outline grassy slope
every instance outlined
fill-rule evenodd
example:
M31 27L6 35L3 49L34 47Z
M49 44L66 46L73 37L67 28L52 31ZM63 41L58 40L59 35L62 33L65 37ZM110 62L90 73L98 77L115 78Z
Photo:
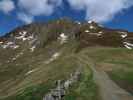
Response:
M81 82L78 83L74 85L68 94L64 99L67 100L72 97L73 99L71 100L77 100L77 98L81 98L78 100L88 100L88 98L90 98L89 100L96 100L97 89L95 84L92 79L92 73L87 65L80 63L79 62L77 58L76 60L76 55L74 52L78 44L74 41L71 41L61 46L58 42L54 42L48 45L44 48L34 52L34 54L29 52L25 51L25 54L20 57L15 61L12 63L6 64L6 66L2 67L1 65L0 69L4 70L8 69L8 71L2 71L4 72L0 74L5 76L6 77L0 76L0 78L2 83L0 83L0 89L1 87L0 96L0 100L41 100L44 95L52 88L55 87L55 81L61 79L59 80L64 80L68 78L69 78L70 74L74 72L77 68L82 67L82 69L83 69ZM61 54L57 59L52 62L48 64L45 64L45 60L46 62L55 52L60 52ZM27 75L26 74L26 73L31 70L35 70L35 71ZM74 95L76 92L76 94L73 98L73 93Z
M129 90L127 87L129 86L132 87L133 81L132 72L133 74L132 60L133 62L133 51L122 48L107 48L97 47L82 49L82 51L78 53L74 53L75 50L77 46L78 46L77 41L71 41L63 45L59 45L58 40L57 42L53 42L46 46L45 48L39 49L33 53L28 53L30 52L25 51L25 54L12 63L6 64L6 66L0 66L0 69L4 71L2 72L1 70L0 75L0 81L3 83L0 83L0 87L1 89L0 94L1 100L41 100L44 95L44 94L48 92L50 88L55 87L54 85L55 80L61 79L63 80L68 78L70 74L76 70L78 68L82 66L83 69L82 76L81 80L71 88L69 89L67 94L64 99L65 100L98 100L98 91L96 85L93 81L93 74L89 68L89 66L81 62L76 59L77 56L83 56L88 57L88 62L92 63L96 63L95 64L98 69L107 71L113 80L114 80L118 83L118 85L121 80L127 83L125 84L119 84L123 87ZM47 61L55 52L59 52L62 54L57 59L49 64L45 64L46 59ZM26 75L26 73L31 70L36 70L28 75ZM5 95L6 99L2 99Z

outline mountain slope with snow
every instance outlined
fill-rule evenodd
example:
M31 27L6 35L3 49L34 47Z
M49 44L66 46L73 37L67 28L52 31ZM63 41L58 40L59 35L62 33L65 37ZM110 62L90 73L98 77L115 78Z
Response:
M133 81L132 76L129 80L124 72L119 74L114 71L124 70L128 74L130 70L133 74L132 68L133 52L133 33L123 30L109 29L98 24L92 21L86 22L76 22L66 19L61 19L45 23L37 23L26 25L22 27L17 28L11 32L0 38L0 96L0 100L47 100L43 98L49 98L49 96L53 95L60 100L78 100L80 97L80 100L99 100L100 96L98 85L93 79L93 73L92 66L98 68L98 70L103 70L109 74L112 80L113 80L124 89L130 92L133 86L131 84ZM118 76L123 77L123 79L126 84L119 84L120 79L117 77L114 78L113 76ZM58 88L61 91L57 92ZM131 89L127 87L130 85ZM58 96L58 92L61 94ZM81 61L84 60L85 62Z

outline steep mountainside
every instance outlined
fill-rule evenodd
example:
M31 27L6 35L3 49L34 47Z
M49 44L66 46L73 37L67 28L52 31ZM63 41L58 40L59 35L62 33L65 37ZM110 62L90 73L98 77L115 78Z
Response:
M67 19L62 19L60 20L52 21L48 23L37 23L23 26L23 27L18 28L11 32L0 38L0 46L4 48L11 48L16 49L14 48L19 48L19 46L24 44L29 46L33 48L35 48L35 46L46 46L44 45L48 43L47 42L55 41L55 40L59 39L60 36L69 38L70 39L74 39L79 41L82 46L97 46L116 47L125 47L129 49L130 49L133 47L132 42L133 44L133 34L130 32L124 30L110 29L104 27L92 21L82 23L78 22L74 22Z
M127 78L130 70L130 74L133 75L133 66L132 68L133 52L132 50L133 46L133 33L123 30L109 29L96 23L92 21L82 23L73 21L66 19L61 19L45 23L36 23L23 26L16 29L2 37L0 37L0 100L98 100L102 100L102 97L99 92L98 84L93 79L93 73L92 66L108 73L112 80L113 80L122 88L127 90L128 92L133 93L132 89L133 77ZM47 95L49 96L53 88L59 89L59 87L63 88L63 93L58 91L54 92L55 99L48 99ZM79 76L74 76L76 72L80 74ZM119 74L115 72L121 71L119 70L124 70ZM124 84L120 84L120 81L126 82ZM57 83L57 85L54 84Z

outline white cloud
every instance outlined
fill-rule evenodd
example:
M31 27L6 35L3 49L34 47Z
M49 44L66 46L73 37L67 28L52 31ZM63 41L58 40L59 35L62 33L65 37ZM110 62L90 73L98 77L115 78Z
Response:
M19 4L20 8L24 9L26 12L32 15L36 15L47 14L48 15L52 13L52 8L53 10L52 6L50 6L46 4L46 0L19 0Z
M49 15L53 13L55 7L60 5L62 0L19 0L18 4L20 8L27 12L29 14L34 15L32 16L45 15Z
M0 1L0 11L5 12L3 13L8 13L14 10L15 8L14 2L11 0L4 0Z
M114 16L120 12L129 8L132 6L133 6L133 0L67 0L71 7L76 10L85 10L86 12L86 20L93 20L97 22L105 22L110 20L115 17ZM29 23L31 23L34 19L35 16L47 16L52 15L57 7L62 6L62 1L64 0L18 0L16 6L15 5L13 1L14 0L0 0L0 11L3 11L4 13L8 13L14 10L16 8L14 7L18 7L18 9L16 13L19 19L24 22Z
M24 18L21 18L20 19L20 15L18 15L20 20L21 19L22 19L22 21L28 22L28 18L31 22L31 18L33 20L35 16L38 16L43 15L47 16L51 15L54 11L56 7L60 6L62 2L62 0L19 0L18 2L18 6L22 11L22 13L26 13L24 14ZM26 14L28 14L28 17L27 15ZM30 18L29 16L30 15Z
M24 13L18 13L18 19L19 19L24 22L28 24L32 23L33 19L34 20L33 16L28 15Z
M111 20L116 14L124 10L129 8L129 7L133 6L133 1L131 0L68 0L69 3L72 8L76 10L86 10L86 20L93 20L97 22L103 22Z

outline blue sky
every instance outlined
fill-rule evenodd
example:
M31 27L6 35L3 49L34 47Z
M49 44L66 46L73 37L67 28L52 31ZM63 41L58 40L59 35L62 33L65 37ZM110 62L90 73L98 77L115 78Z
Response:
M131 0L0 0L0 35L2 35L12 30L17 27L22 25L40 21L41 22L50 21L48 20L54 19L58 19L64 17L68 17L76 21L78 20L80 21L84 21L93 20L107 27L114 28L125 29L129 31L133 31L133 1Z

